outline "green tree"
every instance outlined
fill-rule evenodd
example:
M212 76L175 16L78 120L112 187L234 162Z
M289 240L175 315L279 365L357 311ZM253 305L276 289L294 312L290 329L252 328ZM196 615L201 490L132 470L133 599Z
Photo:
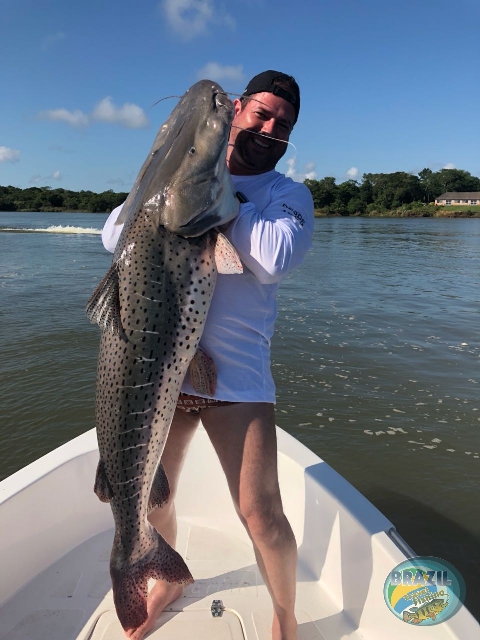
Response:
M326 177L319 181L307 179L304 183L311 191L315 208L322 208L332 204L335 201L337 188L334 177Z
M7 195L0 195L0 211L16 211L16 205L13 199Z

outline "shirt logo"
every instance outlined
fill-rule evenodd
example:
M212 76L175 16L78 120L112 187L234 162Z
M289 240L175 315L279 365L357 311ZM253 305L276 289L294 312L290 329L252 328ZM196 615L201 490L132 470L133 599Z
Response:
M300 212L297 211L290 206L285 203L282 203L283 211L294 217L299 223L302 227L304 226L305 222L305 220Z

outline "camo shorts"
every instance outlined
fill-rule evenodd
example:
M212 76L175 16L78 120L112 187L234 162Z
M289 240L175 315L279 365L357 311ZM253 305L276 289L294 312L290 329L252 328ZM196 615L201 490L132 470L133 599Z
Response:
M215 399L204 398L192 395L181 393L177 402L177 408L185 412L198 414L202 409L212 408L229 405L236 404L235 402L215 400Z

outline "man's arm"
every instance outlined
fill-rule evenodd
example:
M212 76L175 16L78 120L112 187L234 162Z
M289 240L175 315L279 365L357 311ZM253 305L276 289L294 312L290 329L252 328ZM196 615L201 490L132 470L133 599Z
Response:
M274 284L302 262L312 244L313 226L313 202L310 192L304 185L297 183L287 183L287 188L279 191L269 206L261 214L257 211L254 204L249 202L241 205L239 214L225 233L237 250L243 262L254 274L262 284Z
M123 204L114 209L109 216L102 230L102 241L105 248L108 252L114 253L116 246L124 225L114 225L122 209Z

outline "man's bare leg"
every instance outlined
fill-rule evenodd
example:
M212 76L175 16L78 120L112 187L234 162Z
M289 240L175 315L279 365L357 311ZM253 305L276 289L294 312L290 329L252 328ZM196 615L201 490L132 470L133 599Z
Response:
M175 547L177 532L177 525L174 501L180 474L189 445L199 423L199 419L197 415L183 411L177 409L170 430L162 457L162 463L169 482L170 490L170 498L166 504L150 513L149 520L166 541L173 547ZM126 634L130 640L141 640L152 629L163 610L172 602L182 596L184 586L158 579L148 594L147 607L148 617L142 626Z
M296 583L297 549L293 532L284 514L278 485L276 436L273 404L263 403L239 403L234 405L213 408L202 411L202 421L222 464L236 509L252 540L259 569L272 598L274 613L272 631L272 640L297 640L297 623L294 614Z

